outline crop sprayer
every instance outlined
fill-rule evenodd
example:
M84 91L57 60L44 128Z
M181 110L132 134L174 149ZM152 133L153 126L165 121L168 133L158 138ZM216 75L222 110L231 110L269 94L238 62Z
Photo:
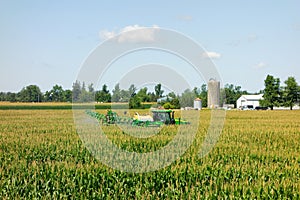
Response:
M130 117L120 116L115 112L111 111L113 110L108 110L106 114L101 114L97 112L89 110L86 110L86 113L90 116L97 119L101 123L105 125L116 124L126 124L134 126L155 127L159 127L163 125L183 125L190 124L190 122L183 120L180 118L175 118L174 116L174 112L176 111L170 110L151 110L153 116L149 115L140 115L136 112L133 117L133 118Z

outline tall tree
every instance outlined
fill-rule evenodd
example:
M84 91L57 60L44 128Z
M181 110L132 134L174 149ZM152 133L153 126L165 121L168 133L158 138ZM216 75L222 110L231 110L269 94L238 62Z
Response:
M72 100L72 91L68 89L64 91L64 100L63 101L67 102L71 102Z
M130 98L129 103L129 108L132 108L130 109L135 108L142 108L141 99L142 98L137 97L139 96L135 94Z
M134 96L137 89L136 88L134 85L135 84L131 84L128 90L129 91L129 95L132 96Z
M72 90L72 97L74 98L72 98L74 102L78 102L80 100L80 96L81 92L82 91L80 82L79 82L77 79L75 83L73 83Z
M150 99L148 95L147 94L147 87L143 87L145 88L140 89L137 94L136 96L143 102L149 102L149 98Z
M54 102L62 102L64 99L64 91L62 87L63 86L55 85L54 85L52 89L48 92L48 90L45 94L45 96L46 100Z
M200 93L201 92L199 88L195 87L194 87L193 91L196 97L199 97Z
M170 99L175 98L176 98L176 94L173 92L170 92L167 96L172 98Z
M261 101L262 106L265 106L270 107L271 110L273 110L274 106L278 106L280 102L280 80L279 78L275 78L271 75L267 75L267 76L264 82L265 87L263 96L264 98L265 99Z
M129 102L130 96L131 98L129 91L127 90L122 89L120 92L120 101L123 102Z
M180 98L180 106L183 107L192 107L194 102L194 100L196 96L194 92L189 89L186 89L182 94Z
M241 90L241 86L235 86L232 84L226 84L224 89L223 90L224 94L223 92L222 97L224 96L225 100L224 99L224 103L229 104L234 104L235 108L236 106L236 102L241 95L248 94L248 92L247 91L243 91Z
M0 92L0 101L7 101L14 102L18 101L18 98L16 93L10 92L4 93L6 92Z
M17 101L17 94L16 93L8 92L7 91L6 97L7 97L6 101L15 102Z
M155 91L156 99L161 98L163 95L164 91L162 90L162 86L160 83L156 85L154 89L155 89Z
M299 93L298 85L294 77L288 77L288 79L284 82L285 84L283 94L284 105L290 107L290 110L292 110L295 103L297 102L298 98L298 91Z
M88 90L86 90L85 82L81 83L83 84L81 86L80 83L77 79L75 83L73 83L72 89L72 93L73 101L76 102L90 102L95 100L95 95L93 91L94 91L93 85L92 84L88 85Z
M41 102L43 97L43 95L40 89L37 85L29 85L22 89L18 94L20 101L25 102Z
M81 92L79 96L79 101L82 102L90 102L95 101L95 95L93 85L92 83L88 85L88 90L86 90L85 82L82 83Z
M113 95L112 93L111 101L114 102L119 102L121 99L121 91L119 83L118 82L115 86L115 87L112 91Z
M138 96L137 96L136 92L137 88L133 85L135 84L131 84L128 90L128 94L130 95L129 102L129 108L141 108L142 106L141 102L141 98Z
M173 108L175 109L179 109L180 107L179 97L173 92L170 92L168 95L169 98L170 96L170 103L172 110Z
M4 92L0 92L0 101L6 101L6 93Z
M96 95L96 101L99 102L110 102L111 100L111 94L109 92L108 88L106 84L103 85L101 90L96 92L95 97Z
M93 83L92 83L88 85L88 92L93 93L94 93L94 90Z
M206 84L203 84L202 83L201 88L199 96L200 97L202 101L202 105L203 107L207 107L207 85Z
M148 94L147 94L149 97L149 102L156 102L157 100L156 96L154 92L148 92Z
M83 82L81 88L81 92L85 92L86 90L85 82Z

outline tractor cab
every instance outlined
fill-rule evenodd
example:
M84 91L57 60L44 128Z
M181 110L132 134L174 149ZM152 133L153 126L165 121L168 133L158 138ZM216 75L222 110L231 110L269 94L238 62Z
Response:
M152 110L153 116L153 121L156 122L161 122L165 124L175 124L174 113L174 111L170 110Z

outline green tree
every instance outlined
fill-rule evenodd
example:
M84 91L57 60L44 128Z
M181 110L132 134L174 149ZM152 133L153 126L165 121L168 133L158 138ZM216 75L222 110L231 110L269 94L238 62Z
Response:
M88 90L86 90L85 82L82 83L82 86L78 80L77 79L75 83L73 83L72 90L72 96L73 102L90 102L95 100L95 94L93 86L93 84L89 84L88 86Z
M194 100L196 97L195 93L189 89L186 89L182 94L180 98L180 103L181 107L192 107L194 102Z
M6 101L6 93L4 92L0 92L0 101Z
M50 91L46 91L44 97L45 95L45 100L47 101L56 102L60 102L64 101L64 91L62 87L63 86L55 85Z
M88 85L88 92L93 93L94 93L94 90L93 83L92 83Z
M77 79L75 83L73 83L72 90L72 99L74 102L78 102L80 99L80 95L82 91L80 82L79 82Z
M270 107L271 110L273 110L274 106L278 106L280 103L280 80L279 78L275 78L271 75L267 75L267 76L264 82L265 87L263 97L265 98L260 102L262 106Z
M128 90L121 89L120 92L120 100L118 101L123 102L129 102L129 101L131 97L132 96L136 94L135 91L136 91L136 87L132 84L128 89Z
M140 98L136 95L134 95L130 98L129 103L129 108L131 109L138 108L142 108L141 99L142 98Z
M110 102L111 100L111 94L109 92L108 88L106 84L103 85L101 90L96 92L95 97L96 95L96 101L99 102Z
M154 92L148 92L149 100L149 102L156 102L157 101L156 96Z
M119 102L121 99L121 91L119 83L118 82L115 86L115 87L112 91L113 95L112 93L111 101L114 102Z
M283 97L284 105L290 107L290 110L292 110L294 106L298 99L298 95L299 89L297 88L299 88L295 78L293 77L288 77L288 79L284 82L285 84L283 92Z
M162 85L160 83L156 85L154 89L155 89L155 92L156 100L162 97L164 92L162 89Z
M167 102L163 104L163 108L166 109L174 109L175 107L169 102Z
M149 102L149 98L150 99L147 93L147 87L143 87L145 88L140 89L136 95L139 99L140 97L141 102Z
M199 88L195 87L194 87L193 91L196 97L199 97L201 90Z
M17 101L17 94L12 92L7 92L6 95L6 101L15 102Z
M179 109L180 107L179 96L175 96L177 95L173 92L170 92L163 101L162 101L158 104L161 105L166 109Z
M181 108L180 107L180 103L179 98L177 95L176 97L171 99L170 103L172 106L172 108L177 109Z
M202 107L207 107L207 86L206 84L202 84L201 87L199 97L202 101Z
M120 92L120 101L123 102L129 102L130 96L129 91L127 90L122 89Z
M83 82L81 87L81 91L79 97L79 102L90 102L95 101L95 95L93 85L92 83L88 85L88 90L86 90L85 83L86 82Z
M176 94L174 92L170 92L167 96L171 98L176 98Z
M131 84L128 90L130 97L135 95L136 90L137 90L135 86L133 85L135 84Z
M72 100L72 91L68 89L64 91L64 96L63 101L66 102L71 102Z
M29 85L22 89L18 94L19 100L22 102L41 102L43 99L43 95L40 89L37 85Z
M241 90L241 86L235 86L232 84L226 84L224 89L223 90L222 98L224 96L225 99L223 101L224 103L229 104L234 104L235 108L236 106L236 102L241 95L248 94L248 92L247 91L243 91Z
M6 92L0 92L0 101L5 101L14 102L18 101L18 97L16 93L10 92L4 93Z

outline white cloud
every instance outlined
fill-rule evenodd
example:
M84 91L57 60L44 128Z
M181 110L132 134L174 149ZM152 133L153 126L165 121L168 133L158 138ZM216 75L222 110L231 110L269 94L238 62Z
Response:
M261 69L267 67L267 64L263 62L259 62L258 64L254 65L254 68L257 69Z
M123 28L116 32L114 31L110 31L104 30L100 31L100 35L101 39L110 39L116 37L116 40L121 43L124 42L151 42L155 40L155 32L159 30L159 27L156 25L154 25L150 28L137 25L130 25L132 26L127 26ZM133 30L137 30L139 31L131 32Z
M104 39L109 39L115 37L116 35L117 34L113 31L104 30L100 31L100 38L106 40Z
M201 55L205 58L218 59L221 57L221 54L214 52L205 52Z

